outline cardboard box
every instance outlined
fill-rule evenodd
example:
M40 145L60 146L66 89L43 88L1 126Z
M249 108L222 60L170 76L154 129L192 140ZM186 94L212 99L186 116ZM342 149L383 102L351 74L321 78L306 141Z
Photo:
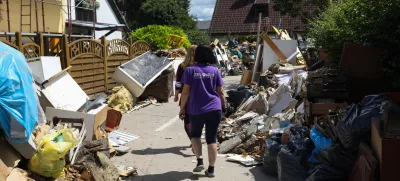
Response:
M92 140L99 136L97 132L96 131L99 127L101 125L106 121L107 115L107 111L111 109L108 105L104 104L96 109L91 110L87 113L71 111L59 109L48 107L46 109L46 117L50 122L55 117L63 118L67 118L84 119L84 123L86 127L86 136L85 140L91 141Z

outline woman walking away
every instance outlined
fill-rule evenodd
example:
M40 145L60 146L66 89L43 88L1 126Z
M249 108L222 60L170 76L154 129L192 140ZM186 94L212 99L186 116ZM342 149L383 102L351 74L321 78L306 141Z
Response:
M216 60L210 47L208 46L199 45L196 49L195 54L195 64L185 70L181 83L184 84L181 99L182 99L179 116L184 120L186 113L190 115L191 129L191 135L192 147L197 158L197 164L193 171L194 172L201 172L204 168L202 156L202 147L200 137L201 139L202 130L205 124L206 136L206 141L208 145L208 152L209 166L205 173L209 177L215 177L214 170L217 154L217 147L216 140L219 124L222 118L222 112L223 108L222 105L225 105L225 99L222 86L223 84L222 78L217 68L210 65L216 63ZM190 105L187 108L186 105Z
M179 65L176 76L175 93L174 101L177 102L178 102L179 98L179 95L181 91L183 86L181 83L181 79L186 68L195 64L194 59L195 51L197 46L193 45L189 47L184 62ZM186 114L184 120L183 118L184 123L184 127L185 131L189 138L190 139L191 139L190 132L190 125L189 116L190 115ZM181 105L181 102L178 104Z

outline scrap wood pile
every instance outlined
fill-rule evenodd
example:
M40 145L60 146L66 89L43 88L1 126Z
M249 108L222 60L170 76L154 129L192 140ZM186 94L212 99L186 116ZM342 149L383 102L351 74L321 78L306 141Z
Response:
M88 180L103 181L116 180L120 177L135 175L134 167L116 165L109 160L117 153L125 153L131 149L125 145L129 142L139 138L135 135L117 130L122 119L122 112L133 107L132 98L129 92L120 91L123 87L116 90L114 95L108 100L111 104L115 104L116 109L112 109L107 103L106 95L100 95L94 100L90 100L88 96L69 74L67 69L61 70L59 57L40 57L35 61L27 61L20 52L0 42L0 117L0 143L2 150L0 157L0 180L10 181L21 180ZM50 67L41 61L59 62L58 67ZM38 62L41 66L40 70L36 69ZM41 72L45 70L48 74Z
M292 181L361 180L374 180L379 167L395 164L399 157L391 154L391 160L382 160L382 154L399 146L400 126L396 122L400 116L399 93L393 93L365 95L363 100L349 106L346 102L350 99L349 92L355 92L349 88L348 79L355 79L347 75L351 70L344 71L322 67L311 71L283 62L277 62L270 65L268 70L262 73L257 83L228 92L227 105L227 118L223 120L218 135L219 151L222 155L228 153L228 160L240 162L245 165L263 164L264 171L270 175L277 175L280 181ZM395 172L379 170L383 173L396 175ZM389 140L394 142L384 144L383 140ZM380 178L387 178L391 180L383 175L379 175Z

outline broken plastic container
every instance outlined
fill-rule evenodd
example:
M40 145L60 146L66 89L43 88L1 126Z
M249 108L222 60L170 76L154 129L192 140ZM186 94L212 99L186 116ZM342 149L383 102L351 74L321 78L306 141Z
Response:
M147 86L151 83L165 70L170 67L174 62L166 57L158 56L149 52L146 53L118 67L113 75L113 79L122 84L128 89L133 96L138 97L142 94Z

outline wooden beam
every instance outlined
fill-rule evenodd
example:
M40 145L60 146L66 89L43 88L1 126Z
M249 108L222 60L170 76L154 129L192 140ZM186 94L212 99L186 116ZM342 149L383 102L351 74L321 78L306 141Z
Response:
M263 39L271 48L278 57L280 60L281 61L286 61L287 58L277 46L273 41L266 33L262 33L262 36L261 36Z

